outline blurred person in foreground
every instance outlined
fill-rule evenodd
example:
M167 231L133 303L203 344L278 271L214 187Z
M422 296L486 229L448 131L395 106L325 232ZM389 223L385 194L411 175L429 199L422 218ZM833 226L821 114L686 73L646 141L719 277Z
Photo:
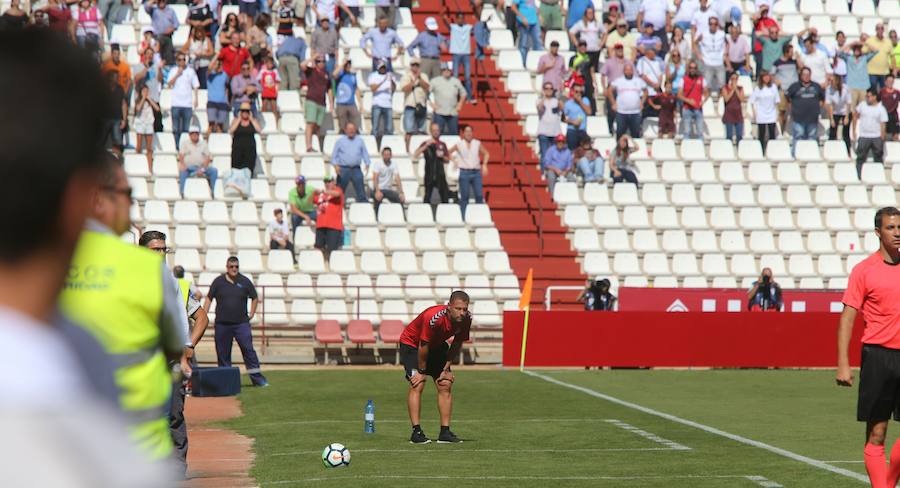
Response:
M864 464L873 488L894 487L900 477L900 442L894 442L890 457L890 465L886 464L885 445L888 424L892 414L897 421L900 404L900 312L900 231L900 210L894 207L883 207L875 213L874 230L880 241L880 248L853 268L842 300L844 307L840 317L838 333L838 365L835 382L840 386L852 387L854 383L848 352L854 325L858 312L862 315L864 326L861 339L862 346L857 408L857 421L866 422L866 440L864 448Z
M5 486L76 487L171 487L163 466L146 463L129 441L123 419L117 405L110 360L91 336L59 316L56 300L70 270L70 261L93 203L101 157L106 84L92 58L49 31L29 30L22 32L0 32L0 105L9 113L18 114L15 124L6 124L0 134L0 176L8 187L0 196L0 219L16 231L0 235L0 365L6 372L21 371L24 365L39 363L39 367L28 368L28 374L5 374L0 381L0 428L5 441L0 448L0 468ZM59 90L59 80L66 80L66 90ZM47 144L47 134L53 134L54 144Z
M748 310L753 311L781 311L783 304L782 293L780 285L774 280L771 268L766 267L762 271L758 281L754 282L752 287L748 292Z
M611 282L604 278L589 283L577 300L583 302L586 311L613 311L616 303L617 299L614 295L610 293Z

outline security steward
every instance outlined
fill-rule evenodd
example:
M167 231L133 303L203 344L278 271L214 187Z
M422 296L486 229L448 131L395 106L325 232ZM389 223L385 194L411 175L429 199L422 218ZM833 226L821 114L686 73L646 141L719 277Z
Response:
M173 376L166 360L179 361L182 369L191 370L183 356L186 344L187 318L177 284L160 255L122 241L119 236L130 230L130 208L133 202L132 191L120 160L109 154L105 159L96 191L92 199L91 215L77 246L60 300L61 311L94 335L114 360L116 382L120 392L119 401L129 423L130 437L141 452L154 461L167 460L172 454L172 443L168 426L168 414Z
M196 346L202 338L207 328L209 321L206 311L202 308L199 299L199 292L191 281L185 278L182 269L180 274L173 271L179 286L180 295L189 319L191 342L191 346L186 346L185 355L192 369L197 366L193 353ZM185 388L190 377L172 382L172 400L169 415L169 428L175 450L175 461L179 469L179 473L186 476L187 466L188 437L184 414L184 409L186 392ZM158 253L163 257L171 251L166 244L166 234L158 231L148 231L143 233L139 239L139 245Z

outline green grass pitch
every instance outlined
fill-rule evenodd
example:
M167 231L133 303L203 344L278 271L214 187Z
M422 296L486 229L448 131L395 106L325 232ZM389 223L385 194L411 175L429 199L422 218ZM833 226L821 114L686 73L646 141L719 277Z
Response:
M744 370L681 371L624 370L612 371L535 371L544 378L509 370L456 370L452 430L466 441L460 445L434 444L415 446L408 443L409 429L405 403L406 388L401 369L281 371L268 373L272 388L246 390L241 394L244 416L225 425L255 439L256 464L251 473L262 487L303 486L341 486L392 487L435 482L449 486L554 487L779 487L862 487L863 425L855 421L856 390L835 387L832 371ZM348 446L353 458L349 468L327 469L321 463L321 450L332 441ZM423 430L434 440L439 428L434 384L429 384L423 396ZM363 411L368 398L376 404L376 434L363 434ZM889 440L900 433L895 423L888 431ZM625 405L589 393L594 392L629 403ZM550 378L585 390L549 382ZM828 466L845 470L839 474L828 470Z

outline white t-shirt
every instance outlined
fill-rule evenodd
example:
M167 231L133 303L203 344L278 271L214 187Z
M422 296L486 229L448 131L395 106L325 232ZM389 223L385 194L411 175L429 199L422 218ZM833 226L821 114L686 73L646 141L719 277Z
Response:
M390 165L386 165L382 160L377 160L373 162L371 171L378 174L378 190L396 190L394 183L398 172L396 164L392 161Z
M641 97L646 86L644 82L635 75L630 80L623 76L613 82L612 85L616 91L616 95L617 113L626 114L637 114L641 112Z
M191 67L187 66L181 74L176 80L171 90L171 107L181 107L194 108L194 90L199 88L199 81L195 71ZM170 70L170 79L175 76L177 69Z
M730 18L731 10L735 5L729 0L715 0L709 4L710 9L715 11L717 16L721 24L726 19Z
M800 52L800 59L805 67L809 68L811 72L811 80L816 83L823 84L827 79L827 75L831 73L832 69L830 61L825 53L815 48L812 54L804 52Z
M324 17L329 19L333 24L336 20L335 11L335 0L316 0L314 7L318 15L316 17L320 19Z
M705 12L698 8L691 19L691 23L692 27L695 27L698 34L707 33L709 30L709 18L714 17L719 18L710 5ZM721 21L720 23L720 31L721 29Z
M643 13L643 22L648 22L653 24L655 30L661 29L665 26L666 20L666 16L668 12L668 2L665 0L643 0L639 11Z
M870 105L866 102L860 102L856 109L856 113L859 115L858 132L858 137L863 138L881 138L881 124L888 122L888 116L887 112L882 104Z
M391 80L393 75L389 72L387 72L383 75L374 70L368 77L367 84L371 86L376 84L379 86L372 93L372 105L384 108L392 108L392 98L393 92Z
M604 29L602 24L596 19L595 20L586 24L583 20L577 22L569 31L578 38L586 43L588 51L594 52L600 50L600 37Z
M719 28L714 34L707 29L703 34L698 29L699 44L699 48L703 64L709 66L720 66L724 65L725 36L724 32Z
M684 22L692 22L694 14L699 10L699 0L682 0L680 5L673 17L673 23Z
M271 240L275 237L283 238L289 240L291 235L290 230L288 223L286 219L282 219L281 223L274 219L268 223L267 228L267 234Z
M653 96L657 93L653 86L650 85L649 82L660 84L665 70L664 62L658 58L651 60L646 56L643 56L637 62L636 71L638 75L642 77L646 76L649 81L645 81L648 93L648 96Z
M760 124L766 124L775 123L777 118L777 105L780 100L780 95L777 87L773 84L769 86L755 88L750 95L749 100L753 107L756 115L755 123Z
M761 6L764 5L768 6L770 12L775 2L774 0L755 0L755 5L757 13L759 11Z

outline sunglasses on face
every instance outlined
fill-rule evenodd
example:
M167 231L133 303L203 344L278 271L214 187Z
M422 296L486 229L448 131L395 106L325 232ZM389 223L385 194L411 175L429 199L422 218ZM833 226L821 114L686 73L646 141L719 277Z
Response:
M239 269L239 265L234 264L230 264L225 267L228 269Z
M133 189L130 187L122 188L118 188L114 186L105 186L102 190L112 193L124 196L130 200L133 200Z

